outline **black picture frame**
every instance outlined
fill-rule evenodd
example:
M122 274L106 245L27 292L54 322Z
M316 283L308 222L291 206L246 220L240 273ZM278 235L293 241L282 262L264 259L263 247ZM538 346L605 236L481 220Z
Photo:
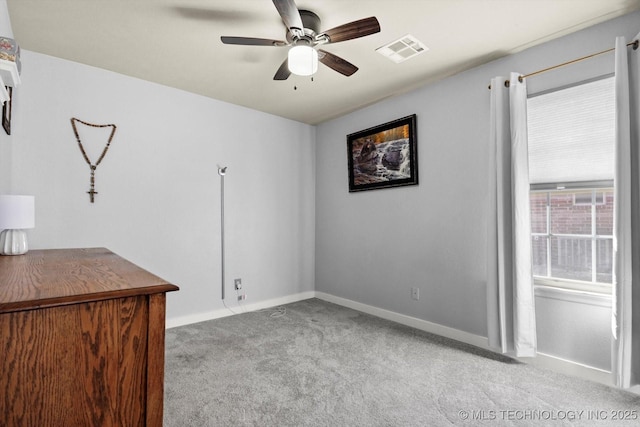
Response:
M367 129L347 135L348 167L349 171L349 192L414 185L418 185L417 130L417 118L414 114L409 116L398 119Z
M11 135L11 129L12 99L12 95L13 88L9 86L6 89L10 97L10 99L3 104L2 125L7 135Z

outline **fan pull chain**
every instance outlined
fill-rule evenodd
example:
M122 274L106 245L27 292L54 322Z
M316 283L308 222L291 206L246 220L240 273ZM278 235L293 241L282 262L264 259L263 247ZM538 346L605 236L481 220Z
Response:
M298 90L297 85L294 85L294 91ZM314 83L314 78L312 75L310 79L312 83L313 81Z

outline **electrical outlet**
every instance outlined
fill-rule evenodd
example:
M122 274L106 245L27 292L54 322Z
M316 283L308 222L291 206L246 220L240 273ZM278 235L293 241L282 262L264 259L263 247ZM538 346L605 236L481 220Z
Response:
M411 298L414 300L419 300L419 288L416 287L412 287L411 290Z
M238 301L242 301L246 300L246 294L245 294L238 295Z
M238 278L234 280L234 288L235 290L239 290L242 289L242 279L240 278Z

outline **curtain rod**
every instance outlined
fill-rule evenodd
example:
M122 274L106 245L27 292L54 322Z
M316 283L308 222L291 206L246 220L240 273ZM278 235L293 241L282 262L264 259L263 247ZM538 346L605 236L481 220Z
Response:
M582 57L559 64L524 75L518 76L518 81L522 82L525 78L530 77L550 71L559 68L589 59L615 50L615 47ZM626 44L626 47L633 46L634 51L638 49L640 42L639 40L635 40L631 42ZM511 81L507 80L505 82L505 87L509 87ZM489 85L487 89L491 89L491 85Z

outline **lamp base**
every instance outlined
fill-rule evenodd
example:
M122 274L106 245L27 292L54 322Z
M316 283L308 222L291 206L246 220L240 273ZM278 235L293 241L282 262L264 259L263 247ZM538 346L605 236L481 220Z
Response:
M25 254L28 250L26 231L21 229L14 230L12 229L2 230L0 234L0 255L20 255Z

